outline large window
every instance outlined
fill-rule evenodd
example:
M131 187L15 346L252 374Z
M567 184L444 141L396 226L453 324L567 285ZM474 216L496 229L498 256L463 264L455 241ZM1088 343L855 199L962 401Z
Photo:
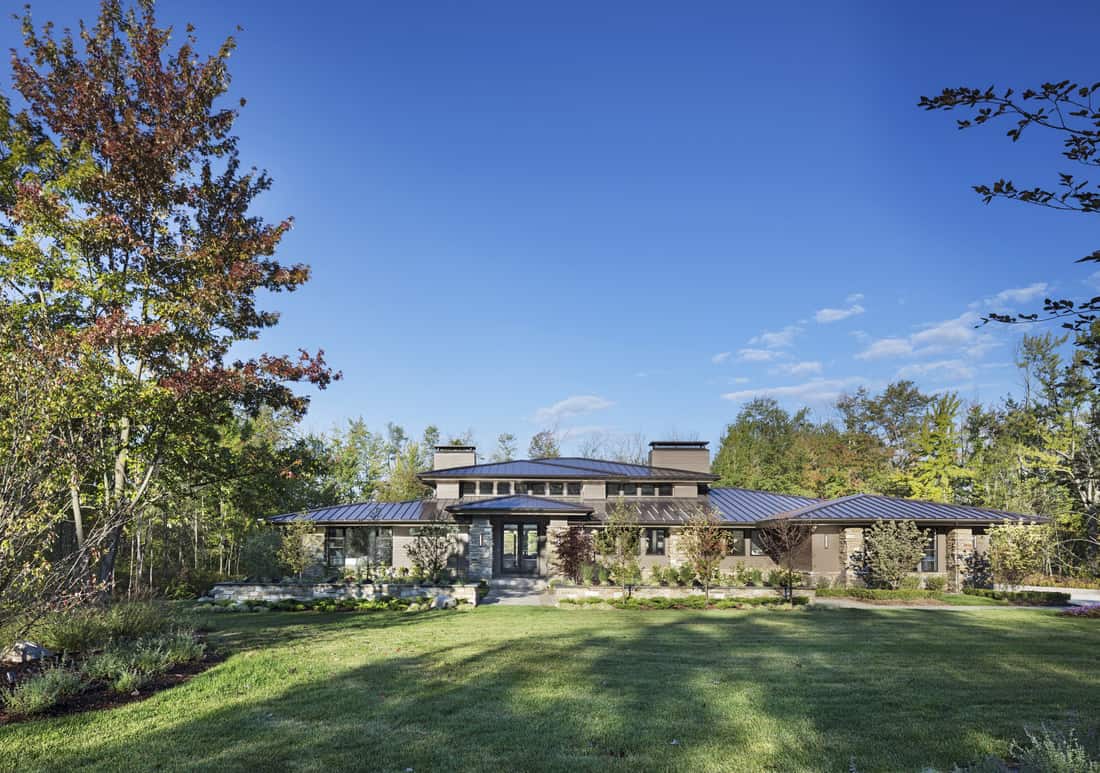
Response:
M489 481L483 481L479 483L479 493L482 495L490 495L494 493L494 486L493 482Z
M666 554L666 544L667 530L663 528L647 528L644 535L645 547L645 555L662 556Z
M750 538L750 556L763 556L767 554L759 540L758 534L759 534L758 530L752 530Z
M343 568L345 564L346 550L346 529L342 527L327 527L325 531L324 556L326 565Z
M511 494L511 482L497 482L497 495L507 495Z
M609 498L616 497L622 494L622 484L616 483L605 483L606 496Z
M640 486L640 494L643 496L654 496L656 492L656 487L652 484L644 484Z
M347 564L361 560L376 564L392 565L392 526L352 526L350 527L327 527L325 531L324 558L326 565L343 568Z
M606 497L611 498L621 496L673 496L673 484L653 484L645 483L641 484L631 483L606 483Z
M561 496L564 492L564 484L560 482L549 482L549 494L552 496Z
M567 493L571 496L580 496L582 493L582 484L578 482L572 482L567 484Z
M657 491L658 495L663 496L673 496L673 488L672 484L661 484L657 486Z
M926 539L924 548L925 552L920 562L919 567L919 572L933 572L937 571L936 536L935 531L929 530Z

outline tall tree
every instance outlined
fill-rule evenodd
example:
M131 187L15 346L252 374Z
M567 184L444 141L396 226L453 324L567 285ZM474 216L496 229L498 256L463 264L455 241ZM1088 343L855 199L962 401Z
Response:
M529 446L528 453L530 458L535 459L557 458L561 456L559 441L557 433L554 429L544 429L535 434L531 439Z
M915 446L915 457L905 477L910 495L914 498L947 503L958 501L962 482L971 477L971 472L962 466L960 439L956 419L961 403L955 394L945 394L938 398L926 415L917 435Z
M790 415L772 398L757 398L746 404L739 412L734 422L728 426L712 465L712 471L719 476L721 485L787 493L798 493L801 462L795 458L798 450L796 439L809 420L806 408Z
M516 437L510 433L502 433L498 436L497 443L497 447L492 456L492 462L505 462L514 460L517 452L517 444Z
M84 357L85 374L98 376L97 390L89 393L85 413L106 417L110 431L103 436L96 458L72 471L71 505L75 519L83 523L90 515L118 523L101 547L100 579L112 576L124 525L142 514L150 488L165 467L183 464L195 444L217 442L215 428L238 407L253 411L266 404L302 414L308 403L289 386L305 380L324 388L334 376L321 355L259 356L246 361L231 361L228 354L236 342L255 339L279 317L258 307L258 293L293 290L309 278L305 265L285 266L272 257L291 221L269 224L250 212L255 198L269 188L272 180L263 172L241 170L233 127L237 111L216 105L230 85L227 61L236 43L229 37L211 57L200 58L190 27L179 47L170 51L171 30L157 26L152 0L141 0L129 11L117 0L104 0L97 23L56 37L51 24L36 30L28 11L23 20L24 52L13 57L14 87L28 107L13 119L20 131L36 132L41 163L22 171L2 205L5 228L0 246L0 281L5 301L0 310L11 321L35 320L48 329L65 330Z

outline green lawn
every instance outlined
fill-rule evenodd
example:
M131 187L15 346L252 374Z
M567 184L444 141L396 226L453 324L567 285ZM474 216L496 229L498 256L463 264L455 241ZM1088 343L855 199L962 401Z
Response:
M944 768L1004 749L1025 723L1100 716L1100 630L1095 621L1060 618L1050 611L1011 608L974 610L838 609L637 612L587 608L485 607L470 611L421 613L214 615L213 642L236 653L225 662L179 687L114 710L0 728L0 768L7 770L356 770L689 770L847 770L851 758L861 771L916 771L929 764Z

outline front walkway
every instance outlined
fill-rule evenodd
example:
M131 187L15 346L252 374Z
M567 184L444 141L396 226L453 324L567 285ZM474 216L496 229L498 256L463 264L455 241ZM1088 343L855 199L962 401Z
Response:
M537 606L552 604L553 602L547 591L547 581L542 578L531 578L518 577L503 579L494 579L489 581L489 592L480 602L480 604L520 605Z

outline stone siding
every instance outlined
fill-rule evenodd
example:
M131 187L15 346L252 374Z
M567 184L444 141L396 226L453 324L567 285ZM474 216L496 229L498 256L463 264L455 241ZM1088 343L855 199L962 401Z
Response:
M476 585L423 585L383 583L379 584L309 583L219 583L213 586L210 596L217 601L228 600L239 602L259 601L272 602L286 599L303 600L351 598L369 600L377 600L383 597L410 598L431 597L441 594L464 600L475 606L478 602Z
M493 575L493 530L491 521L486 518L474 518L469 526L468 563L468 576L473 580L491 579Z

